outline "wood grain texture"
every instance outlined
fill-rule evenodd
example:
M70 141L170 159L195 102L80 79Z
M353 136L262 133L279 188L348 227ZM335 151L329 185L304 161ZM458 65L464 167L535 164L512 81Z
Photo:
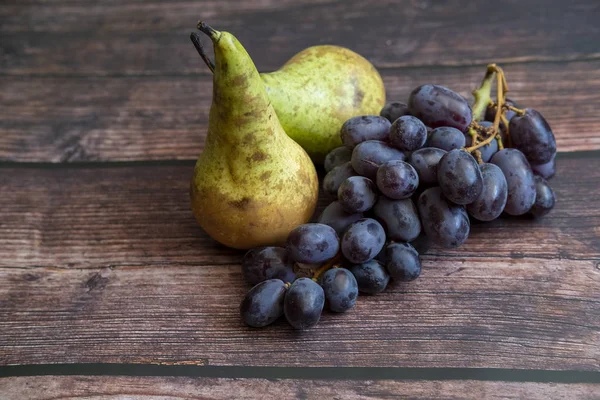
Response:
M364 2L360 0L281 2L271 0L257 2L215 1L125 2L109 1L96 4L71 2L13 1L0 7L0 71L6 74L110 75L115 74L145 74L156 75L207 72L196 56L187 36L199 19L204 19L218 29L227 30L237 35L262 70L275 70L297 52L309 46L326 43L346 46L363 55L378 66L467 65L496 62L593 58L600 55L599 28L600 7L597 2L586 0L568 1L521 0L483 1L457 0L436 1L418 0Z
M0 160L23 162L47 161L51 162L186 159L194 160L203 149L212 95L212 79L208 76L184 77L72 78L28 78L0 77L0 155ZM600 61L585 62L513 64L505 66L511 90L510 95L524 105L540 110L552 125L560 151L600 149L600 118L595 106L600 103ZM438 83L452 88L468 98L472 89L479 85L484 72L484 66L459 68L414 68L381 70L390 100L406 101L411 90L423 83Z
M442 399L487 399L570 400L597 399L600 387L590 384L566 384L454 381L315 381L293 380L183 378L165 377L97 377L75 376L63 377L46 376L42 377L16 377L0 379L0 391L10 398L24 400L52 400L60 398L125 398L133 400L142 399L197 399L228 400L233 398L241 400L260 398L264 400L296 399L305 400L335 399L339 400L352 399L374 400L393 399L431 400Z

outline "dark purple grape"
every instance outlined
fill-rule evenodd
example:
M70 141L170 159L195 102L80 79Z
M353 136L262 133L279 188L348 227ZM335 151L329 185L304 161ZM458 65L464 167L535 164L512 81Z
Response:
M320 318L324 306L325 300L324 292L321 286L309 278L298 278L287 291L284 301L284 313L288 322L296 329L307 329L316 325Z
M459 130L455 128L451 127L439 127L433 130L426 143L426 147L433 147L442 149L446 151L450 151L454 149L459 149L465 147L465 135Z
M320 263L328 260L334 257L337 253L339 249L339 238L335 230L331 227L327 225L318 223L309 223L298 226L290 232L287 241L287 249L292 260L302 263Z
M483 146L478 149L481 153L482 161L485 163L489 162L491 158L499 149L497 140L493 139L491 142ZM471 135L467 133L465 136L465 146L469 148L472 144L472 139ZM487 121L482 121L478 124L486 128L487 128L493 125Z
M386 268L392 279L400 281L411 281L417 278L421 272L421 261L418 252L410 244L393 242L386 247L386 257L387 259Z
M538 175L547 180L551 178L555 175L556 169L555 159L556 153L549 162L544 164L536 164L538 165L531 164L532 171L536 175Z
M535 202L536 194L534 176L526 157L518 149L503 149L495 154L492 158L491 162L499 167L502 171L507 181L508 193L507 201L504 211L511 215L521 215L527 213L531 208Z
M259 283L252 288L243 299L240 306L240 313L243 321L248 325L252 327L263 327L272 323L280 317L283 313L283 307L286 290L285 283L279 279L270 279Z
M341 139L343 144L348 147L352 148L361 143L370 140L383 140L387 138L389 134L391 123L386 118L379 116L368 115L366 116L359 116L351 118L344 123L341 129Z
M420 196L418 202L418 207L424 232L432 242L444 247L449 248L457 247L463 244L466 240L470 231L470 223L468 215L464 206L458 205L451 202L445 197L439 187L426 189Z
M419 185L419 178L416 171L413 166L406 162L398 160L389 161L379 167L376 180L377 186L382 193L387 196L394 199L403 199L411 197Z
M394 200L381 196L373 209L373 213L375 217L383 226L388 240L407 241L415 240L419 235L421 231L421 224L416 207L411 199Z
M407 104L400 102L392 102L386 104L382 109L380 113L381 116L384 117L393 123L397 119L402 116L410 114L408 108Z
M517 115L512 118L509 125L509 129L513 147L521 151L530 162L537 164L548 163L556 152L556 144L554 135L549 125L540 113L533 109L525 109L525 113L523 116Z
M541 217L547 214L554 208L555 202L555 195L552 189L549 185L547 181L543 178L539 176L535 176L536 198L535 202L530 211L533 215L537 217Z
M357 174L354 170L351 163L348 162L336 167L335 167L329 172L326 175L323 180L323 190L327 193L331 195L337 196L337 194L339 187L343 181L352 176L356 176Z
M468 204L474 201L481 193L483 186L482 175L477 162L470 154L462 150L452 150L443 156L438 165L437 175L439 184L445 196L451 201L457 204Z
M437 185L437 169L439 161L447 152L441 149L427 147L415 151L409 156L408 161L415 169L419 178L419 185L423 187L433 186Z
M347 179L341 184L338 190L338 201L347 212L355 213L359 213L367 211L372 208L377 200L378 195L376 185L370 179L360 176L355 176Z
M324 169L328 172L334 168L341 165L351 161L352 150L350 148L343 146L334 149L329 152L326 156L324 162Z
M495 118L497 107L489 106L486 108L485 119L486 121L493 122ZM516 114L516 112L511 110L507 110L505 114L506 118L509 122ZM505 100L506 104L513 107L520 108L515 102L507 98ZM504 131L506 128L503 122L500 120L500 131Z
M388 161L395 160L403 160L407 157L402 152L390 146L386 143L381 141L367 141L360 144L354 148L352 156L352 166L357 173L370 179L375 181L377 172L380 165Z
M386 288L388 283L389 283L390 277L383 264L376 260L372 260L365 263L352 265L349 270L354 276L357 282L358 288L360 292L368 294L374 294L381 293Z
M296 276L293 269L294 262L289 259L287 249L280 247L260 247L249 250L245 255L242 261L242 271L245 278L249 284L254 285L269 279L280 279L286 282L293 282Z
M357 264L364 263L374 258L380 252L384 245L386 238L384 230L378 221L370 218L364 218L352 224L346 231L343 236L341 245L342 249L342 253L346 259L352 263Z
M463 133L472 121L472 112L467 102L463 97L451 90L442 86L429 84L420 86L413 90L409 97L408 106L411 114L421 120L424 124L433 128L444 126L448 126L456 128Z
M425 143L427 139L427 130L425 125L419 119L409 115L407 115L399 118L392 124L389 132L389 136L391 145L400 150L405 151L413 151L422 147Z
M497 165L486 163L480 167L483 179L483 189L481 193L475 201L467 206L468 213L475 218L481 221L491 221L499 217L506 205L508 193L507 182L501 169Z
M362 213L348 213L338 201L334 201L325 208L319 217L317 222L331 226L337 233L341 237L350 224L364 217Z
M321 285L323 289L328 307L332 312L344 312L355 306L358 295L358 284L353 274L348 270L344 268L334 268L326 271L321 280Z

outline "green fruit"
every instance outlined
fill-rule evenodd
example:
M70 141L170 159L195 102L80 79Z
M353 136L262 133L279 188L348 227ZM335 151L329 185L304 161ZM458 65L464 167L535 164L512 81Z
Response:
M242 249L268 245L283 244L292 229L309 220L315 208L318 194L318 179L314 166L306 152L295 142L286 135L269 100L265 87L251 58L235 37L228 32L219 32L200 22L198 28L209 36L214 44L215 60L214 65L205 54L199 41L197 32L192 34L192 40L213 73L213 98L209 116L209 126L205 147L196 164L191 184L191 206L196 218L204 230L214 239L227 246Z
M342 47L327 45L309 47L297 54L284 64L282 68L274 72L260 74L266 85L269 97L286 133L303 147L317 163L322 163L328 152L341 145L340 129L344 122L353 117L361 115L378 115L385 103L385 90L381 77L371 63L353 51Z

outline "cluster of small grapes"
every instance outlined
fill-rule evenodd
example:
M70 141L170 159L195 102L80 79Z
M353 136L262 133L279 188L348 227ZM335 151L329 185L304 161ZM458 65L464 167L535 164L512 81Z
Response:
M487 121L475 121L476 104L471 108L462 96L442 86L424 85L413 90L407 104L394 102L386 105L379 116L360 116L348 120L341 129L342 146L331 151L325 159L326 175L323 182L323 191L338 198L326 207L315 223L301 225L290 233L285 247L265 247L251 250L245 255L242 266L246 280L254 286L242 301L240 314L247 324L254 327L267 326L283 314L294 328L305 329L316 325L326 304L332 312L345 312L354 306L359 293L376 294L384 290L390 280L411 281L421 275L420 253L431 243L444 247L457 247L464 243L470 233L470 217L483 221L492 221L502 214L543 216L553 208L555 200L553 192L546 180L554 176L556 147L553 133L542 115L533 109L519 109L514 102L499 96L499 103L487 102L484 114ZM294 266L299 264L307 264L315 270L313 277L297 278Z

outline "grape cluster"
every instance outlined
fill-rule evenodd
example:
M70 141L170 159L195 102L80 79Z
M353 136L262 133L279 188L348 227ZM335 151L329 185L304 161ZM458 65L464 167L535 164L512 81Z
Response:
M473 110L462 96L442 86L424 84L412 92L407 103L394 102L386 105L378 116L362 116L351 118L341 128L342 146L327 154L324 165L327 174L323 181L323 191L336 198L322 212L315 223L301 225L290 233L285 247L268 247L250 250L243 259L242 268L246 280L254 286L242 301L240 314L247 325L254 327L266 326L283 315L294 328L305 329L317 324L324 308L337 313L354 308L359 292L372 295L382 292L391 280L411 281L419 277L421 270L420 252L425 251L429 244L450 248L461 246L469 236L471 218L482 221L491 221L503 214L544 216L554 207L555 196L547 181L554 175L556 146L553 132L540 113L532 109L518 110L516 103L507 99L501 107L501 120L498 124L497 103L490 103L482 116L490 121L476 121ZM297 263L310 266L315 271L312 277L297 277ZM473 142L481 143L486 132L495 137L474 149Z

